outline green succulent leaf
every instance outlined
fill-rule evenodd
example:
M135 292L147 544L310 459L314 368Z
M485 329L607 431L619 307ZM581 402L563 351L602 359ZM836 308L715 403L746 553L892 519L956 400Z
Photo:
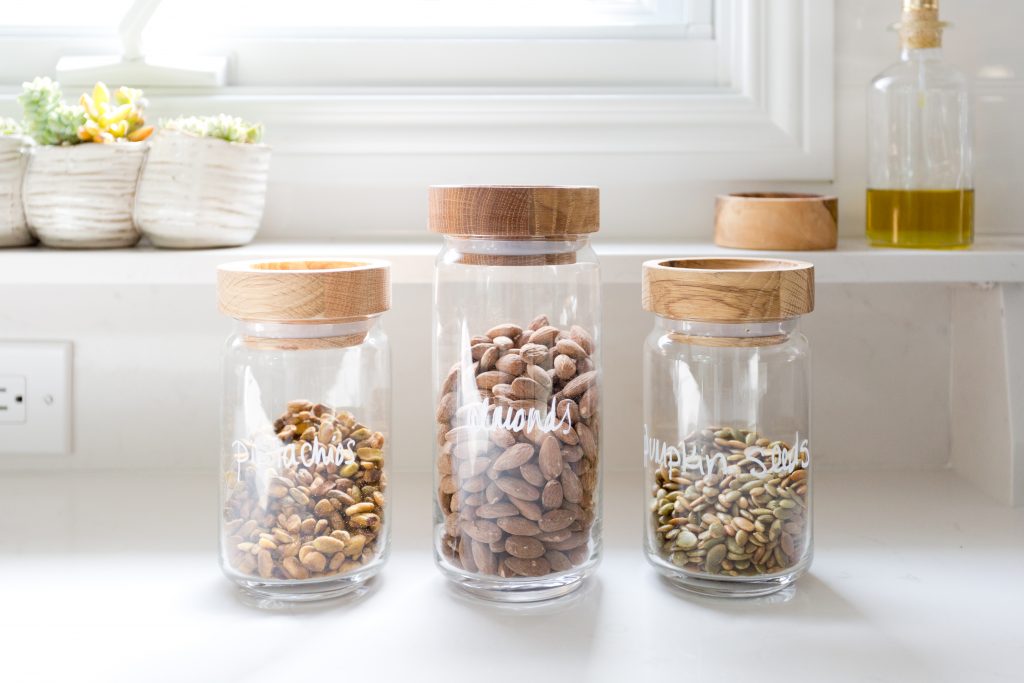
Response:
M4 117L0 117L0 135L20 135L23 131L22 127L18 122L13 119Z
M67 145L79 143L78 130L85 122L85 113L82 107L75 105L67 105L63 100L59 83L44 77L23 84L23 93L17 98L24 111L24 131L40 144L47 145Z
M201 137L220 139L230 142L246 144L254 144L262 141L263 133L262 124L248 122L240 118L223 114L212 116L203 116L181 117L159 122L161 127L167 129Z

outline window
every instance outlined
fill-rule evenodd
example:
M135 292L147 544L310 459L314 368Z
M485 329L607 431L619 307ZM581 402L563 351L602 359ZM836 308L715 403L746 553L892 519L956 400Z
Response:
M309 0L299 3L252 0L241 13L236 3L177 0L173 2L105 0L89 4L91 11L64 0L42 6L17 7L9 17L8 37L25 39L20 67L28 60L44 67L57 51L85 55L118 52L115 29L120 17L129 11L150 17L142 36L146 54L159 55L164 63L174 55L201 54L230 56L229 83L236 86L581 86L585 87L707 85L716 84L721 52L714 39L714 0L463 0L376 0L369 2Z

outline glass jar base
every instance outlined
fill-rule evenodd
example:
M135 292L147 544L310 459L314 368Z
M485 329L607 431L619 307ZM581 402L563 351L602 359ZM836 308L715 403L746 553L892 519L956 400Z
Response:
M475 597L495 602L512 603L521 603L536 602L556 599L570 594L579 589L596 564L596 560L590 562L568 571L543 577L507 579L466 573L451 566L444 562L439 562L439 566L446 578L459 588Z
M247 598L258 604L264 601L283 603L302 603L323 601L351 595L368 589L367 583L379 573L380 566L353 573L311 581L265 581L249 577L229 576Z
M804 562L786 573L765 576L733 577L717 577L692 573L664 566L661 562L654 562L654 566L671 584L686 591L707 597L726 598L749 598L765 596L775 593L791 585L807 571L810 562Z

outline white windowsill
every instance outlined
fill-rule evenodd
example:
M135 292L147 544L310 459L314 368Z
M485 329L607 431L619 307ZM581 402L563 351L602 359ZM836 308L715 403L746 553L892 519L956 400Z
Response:
M1 504L5 519L21 519L6 527L0 582L9 587L0 616L9 656L4 668L7 680L144 681L276 681L307 669L372 672L374 680L453 681L484 671L489 681L656 681L669 676L687 680L831 681L1018 680L1020 578L1024 511L1001 507L949 472L820 472L816 478L815 563L793 590L767 598L739 601L710 600L677 594L660 581L641 553L641 483L637 472L608 472L604 499L605 553L596 574L580 592L560 602L515 608L471 601L447 586L430 557L430 475L399 472L393 479L395 501L392 555L372 591L359 600L266 613L242 605L216 566L216 473L119 474L10 476Z
M394 284L423 284L431 282L434 260L440 248L440 240L406 243L303 242L259 242L238 248L188 251L159 250L149 247L119 250L73 251L42 248L0 249L0 285L97 285L208 285L214 283L216 266L234 260L299 257L327 258L332 256L382 258L391 261ZM843 238L837 251L769 252L723 249L706 242L655 243L621 243L594 241L606 283L638 283L644 260L696 255L765 256L808 260L815 264L817 282L833 284L888 283L953 283L1024 282L1024 236L983 236L970 251L895 250L870 248L859 238Z

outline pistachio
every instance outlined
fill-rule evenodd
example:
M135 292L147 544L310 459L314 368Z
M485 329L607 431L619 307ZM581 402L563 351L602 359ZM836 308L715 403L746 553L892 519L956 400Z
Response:
M332 454L337 450L337 459L286 458L283 465L260 471L251 463L238 464L234 459L223 478L227 486L222 535L227 559L233 571L249 576L299 581L353 571L379 559L378 543L385 503L384 436L357 422L351 413L303 400L289 402L287 410L274 423L274 431L284 446L294 440L317 441ZM347 438L355 442L355 447L341 446Z

